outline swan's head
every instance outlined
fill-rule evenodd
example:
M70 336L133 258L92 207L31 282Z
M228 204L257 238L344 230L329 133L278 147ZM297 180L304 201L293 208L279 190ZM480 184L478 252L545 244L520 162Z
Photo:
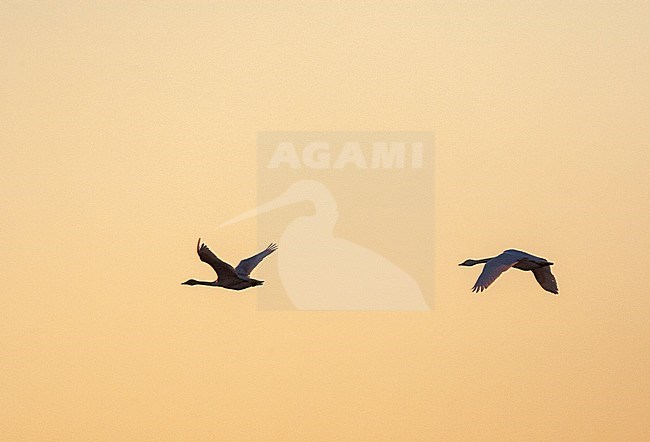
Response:
M197 283L199 282L193 279L190 279L182 283L182 285L191 285L191 286L199 284Z
M459 264L459 266L472 266L477 264L478 262L472 259L467 259L467 260Z

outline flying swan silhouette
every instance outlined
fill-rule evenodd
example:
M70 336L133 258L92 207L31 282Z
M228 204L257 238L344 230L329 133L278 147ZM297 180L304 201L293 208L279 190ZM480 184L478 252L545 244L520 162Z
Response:
M536 279L542 288L547 291L557 295L559 291L555 277L551 272L550 267L554 263L544 259L519 250L510 249L495 257L475 260L469 258L458 266L470 266L485 263L483 270L472 289L473 292L481 292L486 289L504 272L512 267L526 271L532 271Z
M182 285L203 285L221 287L233 290L241 290L255 286L262 285L264 281L254 279L250 278L250 274L255 267L267 256L274 252L278 246L272 243L263 251L249 258L242 260L235 269L229 264L221 260L210 250L206 244L201 244L200 237L197 244L197 250L200 260L210 265L217 274L217 281L199 281L190 279L182 283Z

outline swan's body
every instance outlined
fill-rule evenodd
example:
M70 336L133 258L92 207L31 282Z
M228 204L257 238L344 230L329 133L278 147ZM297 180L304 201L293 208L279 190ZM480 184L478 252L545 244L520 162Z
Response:
M197 244L197 250L200 260L210 265L215 271L218 277L216 281L199 281L191 279L183 283L185 285L203 285L221 287L234 290L240 290L263 284L263 281L250 278L250 274L255 267L267 256L277 249L277 245L272 243L263 251L249 258L242 260L236 268L218 258L205 244L201 244L200 237Z
M495 257L476 260L469 259L458 265L461 266L471 266L484 263L485 265L481 274L472 289L473 292L481 292L494 282L500 274L512 267L526 271L532 271L536 279L543 289L557 295L558 291L557 283L554 276L551 272L550 267L553 263L543 258L532 255L528 253L512 249L510 249Z

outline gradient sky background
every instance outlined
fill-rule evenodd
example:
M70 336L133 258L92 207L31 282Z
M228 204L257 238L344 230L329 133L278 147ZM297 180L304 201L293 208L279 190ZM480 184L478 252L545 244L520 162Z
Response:
M225 438L257 440L598 439L650 439L649 220L650 7L648 2L407 2L344 3L314 2L4 2L0 3L0 187L1 217L0 426L5 440L140 440ZM435 311L424 313L258 312L255 301L278 282L241 293L179 285L184 279L211 275L194 253L198 235L231 262L257 248L255 219L231 228L227 237L217 224L256 205L256 133L271 130L312 131L436 131ZM457 267L463 259L490 256L512 246L552 259L562 295L555 298L538 288L530 274L512 271L479 296L469 292L480 270ZM255 274L264 280L264 265Z

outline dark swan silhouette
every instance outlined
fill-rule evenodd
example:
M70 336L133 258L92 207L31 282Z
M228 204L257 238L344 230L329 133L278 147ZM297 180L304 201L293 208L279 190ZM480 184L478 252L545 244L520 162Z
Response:
M263 251L249 258L242 260L235 269L229 264L218 258L205 244L201 244L200 237L197 244L197 250L200 260L210 265L217 274L217 281L199 281L190 279L182 283L184 285L201 285L221 287L234 290L241 290L255 286L262 285L264 281L254 279L249 276L253 269L267 256L274 252L278 246L272 243Z
M528 271L532 271L537 281L543 289L554 294L558 295L558 288L556 280L550 269L554 263L544 259L519 250L510 249L495 257L475 260L469 259L458 265L469 266L485 263L483 270L472 289L473 292L481 292L486 289L505 271L512 267L522 270Z

